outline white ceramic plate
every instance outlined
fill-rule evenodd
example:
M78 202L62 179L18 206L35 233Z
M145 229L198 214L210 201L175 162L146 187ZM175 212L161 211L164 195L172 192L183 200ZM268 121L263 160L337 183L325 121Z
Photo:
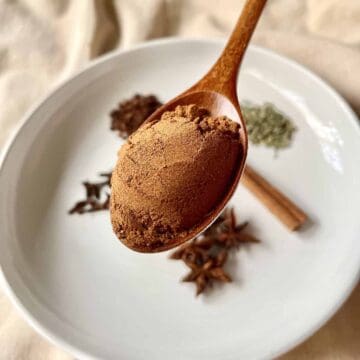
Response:
M22 127L12 141L3 160L0 176L0 260L6 289L13 301L28 320L40 333L80 358L111 359L186 359L227 360L270 358L288 350L317 330L340 306L357 281L360 263L359 218L360 208L359 173L360 133L356 118L344 101L317 77L297 64L257 46L249 49L240 74L239 97L256 102L271 101L294 120L298 129L293 146L275 156L270 149L250 147L249 162L304 209L313 221L303 232L291 234L243 188L238 189L231 203L240 217L250 220L263 243L239 252L230 262L235 281L208 296L194 298L194 285L177 283L187 270L181 263L168 260L167 253L148 255L135 253L122 246L112 233L107 212L81 216L68 216L67 211L83 194L81 180L95 179L98 172L112 169L121 140L109 130L109 112L119 101L136 93L156 93L164 101L183 91L203 74L219 54L224 43L214 41L165 40L153 42L124 52L114 53L93 63L85 70L58 88L27 116Z

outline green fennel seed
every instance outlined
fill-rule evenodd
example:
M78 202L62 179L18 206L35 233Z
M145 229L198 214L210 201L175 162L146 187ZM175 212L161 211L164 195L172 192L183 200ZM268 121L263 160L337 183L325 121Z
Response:
M250 105L246 103L241 106L241 109L243 117L246 124L249 140L254 144L260 144L277 149L288 147L291 144L293 133L296 129L292 121L286 116L276 109L274 105L269 103L265 103L262 105Z

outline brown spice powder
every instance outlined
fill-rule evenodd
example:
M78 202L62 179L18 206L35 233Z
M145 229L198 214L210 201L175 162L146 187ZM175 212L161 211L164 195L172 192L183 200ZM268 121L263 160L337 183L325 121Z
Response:
M232 181L242 148L239 139L239 125L225 117L212 118L208 111L195 105L179 106L173 111L165 112L159 121L145 125L132 135L119 152L119 159L112 176L111 213L113 228L119 239L132 249L140 251L155 251L167 246L187 235L192 228L202 222L205 216L214 209L223 197Z

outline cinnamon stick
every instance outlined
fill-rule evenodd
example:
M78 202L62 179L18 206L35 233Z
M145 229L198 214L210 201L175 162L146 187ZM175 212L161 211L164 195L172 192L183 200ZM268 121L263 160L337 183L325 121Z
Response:
M308 218L306 214L288 198L250 167L246 166L241 179L242 184L249 190L290 230L294 231L300 228L305 223Z

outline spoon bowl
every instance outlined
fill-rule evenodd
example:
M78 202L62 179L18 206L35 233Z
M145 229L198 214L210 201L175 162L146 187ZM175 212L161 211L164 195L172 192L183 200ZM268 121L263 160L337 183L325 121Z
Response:
M167 111L173 111L177 106L195 104L202 108L207 108L213 117L225 116L241 125L239 132L241 146L239 160L233 179L225 195L213 210L205 216L201 223L194 227L184 236L177 239L176 244L172 243L167 245L160 246L155 249L134 246L130 247L137 252L156 252L168 250L174 247L182 244L194 238L212 224L221 213L226 206L236 189L245 166L248 145L246 128L241 113L240 108L237 102L235 104L227 97L222 94L212 91L197 91L195 86L179 96L173 99L158 109L144 122L142 126L157 121L161 118L162 114Z

